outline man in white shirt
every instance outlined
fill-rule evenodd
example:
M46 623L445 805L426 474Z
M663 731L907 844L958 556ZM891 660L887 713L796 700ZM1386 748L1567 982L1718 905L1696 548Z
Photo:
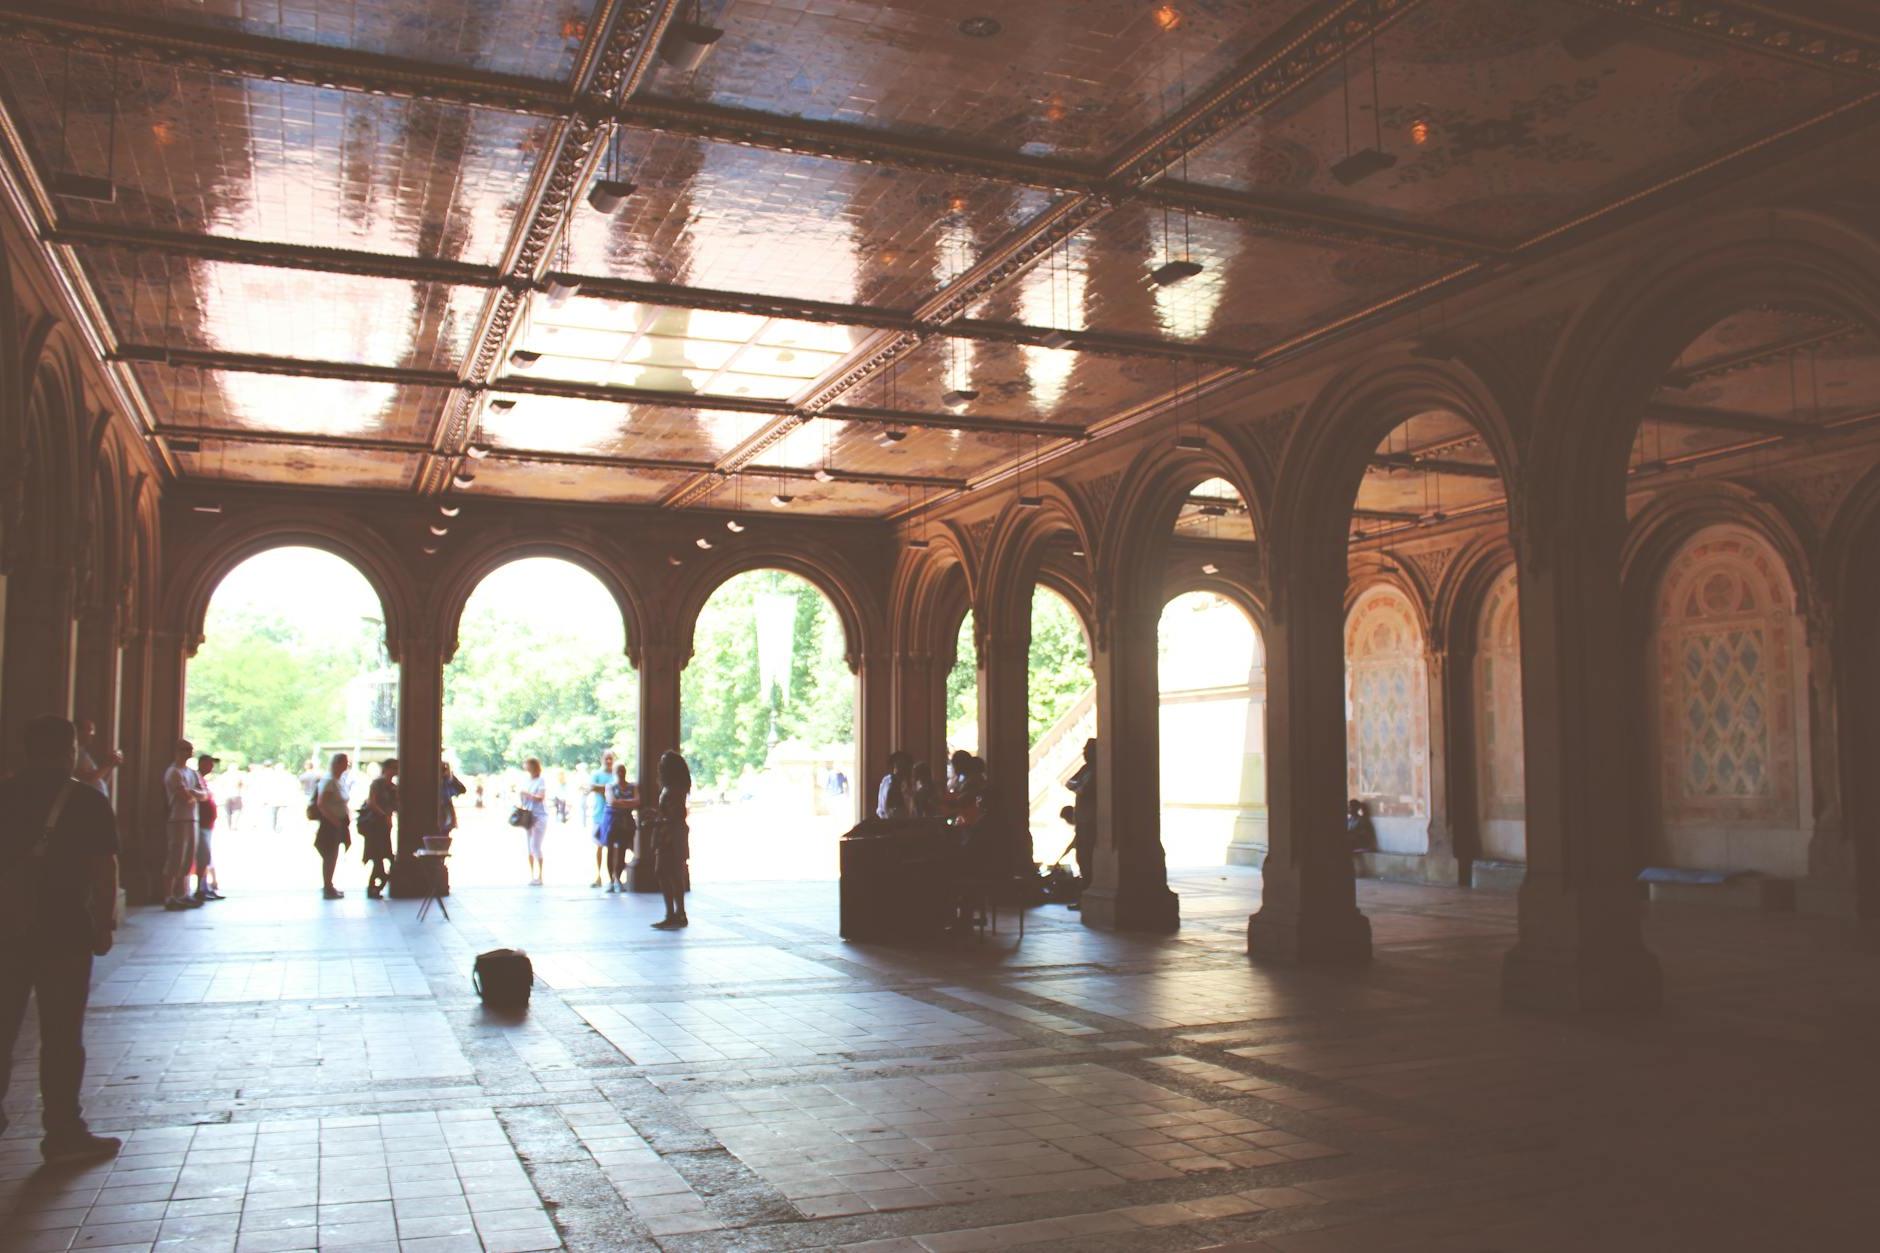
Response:
M73 777L109 798L108 777L123 761L122 755L115 750L107 750L100 756L94 753L96 734L95 722L89 718L77 721L77 756Z
M163 789L166 807L166 858L164 866L167 896L163 907L173 911L198 907L202 903L189 890L189 874L196 857L198 841L198 804L209 796L191 762L194 752L193 744L184 738L176 742L173 761L163 774Z
M882 819L894 819L910 817L913 813L909 775L912 764L910 755L906 751L896 750L889 755L890 772L880 782L875 816Z

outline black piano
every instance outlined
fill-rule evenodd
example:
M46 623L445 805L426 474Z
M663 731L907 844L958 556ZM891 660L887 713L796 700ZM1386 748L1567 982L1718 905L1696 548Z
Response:
M919 941L938 939L956 915L960 858L960 832L939 819L867 819L843 836L840 845L840 935L849 941Z

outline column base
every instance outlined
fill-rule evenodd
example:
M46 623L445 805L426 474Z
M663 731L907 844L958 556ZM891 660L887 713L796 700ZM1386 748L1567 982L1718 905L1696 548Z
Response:
M657 880L653 854L647 844L645 832L637 832L635 838L635 862L626 870L629 889L634 892L658 894L660 889Z
M1371 928L1367 917L1355 909L1327 912L1279 914L1269 905L1248 918L1248 954L1256 960L1303 965L1363 965L1372 958Z
M1502 997L1504 1008L1552 1012L1651 1013L1661 1009L1663 1001L1662 973L1655 955L1642 946L1600 950L1542 950L1533 944L1519 943L1505 957L1502 974Z
M1080 897L1080 917L1085 926L1108 930L1174 932L1180 928L1178 895L1163 884L1124 889L1089 889Z

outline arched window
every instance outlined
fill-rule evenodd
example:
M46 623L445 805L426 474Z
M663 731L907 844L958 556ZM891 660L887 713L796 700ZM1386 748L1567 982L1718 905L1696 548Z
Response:
M1213 591L1195 591L1175 596L1164 606L1158 627L1160 766L1163 844L1172 865L1256 864L1265 846L1265 673L1263 645L1256 625L1240 606Z

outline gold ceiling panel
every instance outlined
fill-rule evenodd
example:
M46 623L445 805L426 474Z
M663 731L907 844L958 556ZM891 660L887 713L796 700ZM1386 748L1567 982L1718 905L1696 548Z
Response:
M159 416L159 428L249 430L341 438L347 437L420 441L426 440L449 395L441 388L403 386L391 383L302 378L284 375L138 363L135 374Z

